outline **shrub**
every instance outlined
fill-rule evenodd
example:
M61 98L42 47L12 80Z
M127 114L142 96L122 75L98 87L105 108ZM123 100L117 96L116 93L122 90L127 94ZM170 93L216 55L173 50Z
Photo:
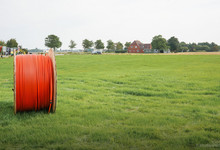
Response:
M127 50L116 50L115 53L127 53Z

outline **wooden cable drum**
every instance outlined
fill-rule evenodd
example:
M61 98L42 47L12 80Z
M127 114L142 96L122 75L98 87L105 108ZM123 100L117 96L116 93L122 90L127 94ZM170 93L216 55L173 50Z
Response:
M14 50L14 113L26 111L30 111L35 110L35 111L44 110L48 110L48 114L50 111L54 112L56 111L57 97L57 81L56 64L54 51L51 48L48 53L44 55L17 55L16 57L16 53Z

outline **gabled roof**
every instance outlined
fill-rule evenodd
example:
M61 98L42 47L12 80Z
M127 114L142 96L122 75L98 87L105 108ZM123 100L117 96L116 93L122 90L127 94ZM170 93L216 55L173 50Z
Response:
M136 40L130 45L134 45L135 44L142 48L150 48L151 46L151 44L145 44L139 41L140 40Z
M135 44L139 46L139 47L143 47L143 42L142 44L139 40L135 40L131 45Z

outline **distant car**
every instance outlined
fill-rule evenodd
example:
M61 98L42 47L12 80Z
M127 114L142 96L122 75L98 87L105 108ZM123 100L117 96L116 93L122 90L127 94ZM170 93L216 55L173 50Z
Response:
M102 52L100 51L93 51L92 54L102 54Z

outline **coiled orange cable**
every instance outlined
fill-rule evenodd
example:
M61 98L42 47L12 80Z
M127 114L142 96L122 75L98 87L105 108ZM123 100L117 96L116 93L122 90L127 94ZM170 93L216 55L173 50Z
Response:
M53 66L51 58L49 56L37 55L20 55L16 56L16 111L24 111L35 110L35 111L43 109L48 109L48 114L50 111L53 99L54 85L54 79Z

